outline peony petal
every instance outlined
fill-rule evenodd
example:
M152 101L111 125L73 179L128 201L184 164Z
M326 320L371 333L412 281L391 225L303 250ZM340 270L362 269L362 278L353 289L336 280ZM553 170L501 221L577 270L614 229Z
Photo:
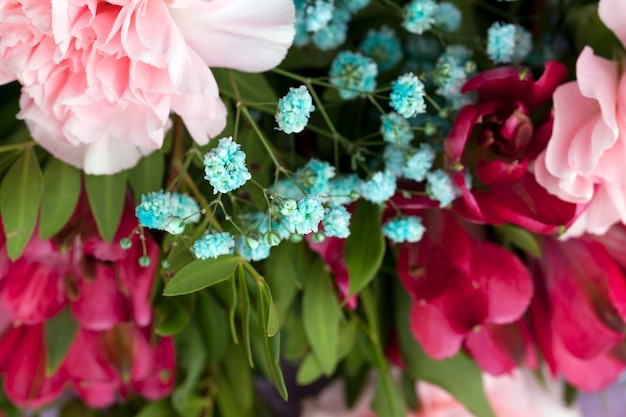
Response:
M624 25L624 21L626 21L626 3L620 0L600 0L598 7L598 13L600 18L607 27L612 30L615 35L619 38L623 45L626 45L626 28Z
M259 72L269 70L280 63L292 42L295 34L294 22L296 14L292 0L268 0L261 2L254 0L216 0L209 2L198 0L173 0L170 6L170 13L183 35L188 45L211 67L224 67L253 72Z

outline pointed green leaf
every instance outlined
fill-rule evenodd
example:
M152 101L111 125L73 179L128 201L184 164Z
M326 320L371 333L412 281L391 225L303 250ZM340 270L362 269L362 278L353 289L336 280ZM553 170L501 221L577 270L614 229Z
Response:
M128 178L134 197L135 203L138 204L141 202L141 196L150 192L157 191L163 188L162 183L164 175L165 165L165 158L162 152L156 151L140 160L138 164L128 172Z
M196 315L198 326L201 330L204 341L208 361L212 363L217 363L223 359L229 344L229 337L228 316L225 310L214 295L209 291L202 291L198 293L197 313Z
M0 210L6 238L7 252L11 260L17 259L22 253L36 226L41 200L43 183L41 170L35 153L32 147L28 147L21 155L4 177L0 190Z
M313 354L311 352L305 356L298 369L296 376L296 382L300 385L307 385L313 383L323 375L323 372Z
M254 364L252 352L251 336L250 332L251 322L251 303L246 276L243 265L240 265L237 272L239 306L242 324L242 336L243 344L248 360L250 367L253 368Z
M151 402L145 405L139 412L135 417L172 417L174 412L168 400L166 399L156 402Z
M113 175L85 175L85 185L90 206L95 219L98 230L101 237L108 242L112 241L116 233L121 220L126 192L127 171L123 171Z
M541 250L537 239L533 233L520 227L509 224L504 224L506 225L495 226L496 230L503 236L517 247L537 258L541 258Z
M350 230L351 232L345 243L344 256L347 266L349 274L349 278L350 294L355 294L367 285L375 276L381 264L385 251L385 244L381 228L381 212L378 206L362 200L358 204L352 216Z
M202 340L201 333L194 323L190 323L176 338L177 363L179 367L185 371L185 378L182 383L175 388L172 394L172 405L181 416L195 415L190 413L191 406L190 401L193 397L194 391L205 367L206 359L206 354Z
M164 296L172 296L186 294L194 292L226 280L234 273L236 267L240 262L240 257L232 255L222 255L215 259L200 260L196 260L188 264L175 274L173 278L167 282L164 291Z
M220 88L220 92L226 96L235 100L238 100L237 91L239 96L244 104L253 103L276 103L274 104L265 104L253 107L271 114L275 113L278 100L276 93L268 82L265 75L260 73L245 73L233 70L214 68L211 68ZM233 85L234 82L236 89Z
M317 259L314 264L310 266L312 272L305 283L302 305L303 326L314 355L325 375L331 375L335 370L338 360L338 351L340 308L333 283L321 259Z
M267 319L266 326L267 332L267 336L271 337L275 335L279 328L279 322L278 313L272 299L271 293L268 286L261 281L259 284L259 289L263 294L263 300L266 300L267 305L266 306L268 314Z
M54 317L44 322L44 332L46 352L46 375L51 376L58 370L64 359L75 337L78 330L78 325L71 314L68 306Z
M43 193L41 205L40 224L40 237L45 240L50 238L59 232L66 224L72 215L78 201L81 189L81 179L79 170L55 158L51 157L45 166L43 177Z
M155 324L154 332L161 336L172 336L179 333L189 324L196 302L194 294L174 298L164 297L160 297L156 303L154 312Z

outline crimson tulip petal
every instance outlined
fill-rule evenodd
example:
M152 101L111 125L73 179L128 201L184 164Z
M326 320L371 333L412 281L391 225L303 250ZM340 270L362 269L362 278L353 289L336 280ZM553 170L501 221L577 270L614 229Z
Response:
M469 334L465 342L466 347L481 368L485 371L493 375L501 375L510 372L515 368L523 364L526 354L526 341L522 332L517 324L503 325L485 324L476 331Z
M414 302L410 312L410 325L413 334L428 355L439 360L452 356L457 353L460 348L465 337L465 332L461 333L455 332L451 327L449 321L439 306L434 303L428 303Z
M498 160L493 160L491 161L479 161L476 166L476 174L480 181L489 186L510 184L521 180L527 171L528 160L516 160L509 162Z
M444 150L447 158L454 163L458 163L461 159L462 154L478 116L478 110L475 106L469 105L462 108L458 113L453 126L447 138L444 143Z
M140 329L135 329L135 363L131 372L131 381L133 389L148 399L155 400L165 397L170 393L174 385L176 371L175 354L173 340L172 338L160 338L155 347L150 345L150 335L148 331Z

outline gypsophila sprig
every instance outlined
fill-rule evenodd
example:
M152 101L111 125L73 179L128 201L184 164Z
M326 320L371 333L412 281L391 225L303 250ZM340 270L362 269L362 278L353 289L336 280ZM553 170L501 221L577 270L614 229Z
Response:
M324 232L326 236L330 237L347 238L350 234L350 230L349 228L351 215L344 206L335 206L327 209L323 220Z
M420 182L424 180L428 172L432 167L435 157L435 151L431 146L425 143L421 143L419 147L408 159L403 169L403 173L404 177Z
M440 2L435 16L436 24L437 26L442 28L445 32L454 32L458 30L460 26L462 17L461 12L456 5L448 2Z
M275 118L278 125L278 129L288 134L301 132L306 127L311 113L315 108L312 102L312 98L306 86L303 85L297 88L290 88L288 93L278 101L278 107Z
M306 8L306 29L310 32L316 32L326 27L332 18L334 9L333 3L325 0L316 0L310 3Z
M253 247L249 245L245 237L243 236L238 236L235 243L235 247L237 251L242 257L248 261L259 261L268 258L270 254L270 246L264 241L259 241L258 244Z
M394 110L405 118L409 118L426 111L426 106L424 98L424 85L414 73L407 73L402 75L392 82L392 90L390 94L390 105Z
M320 196L308 195L301 199L298 203L296 211L291 215L285 217L286 225L287 229L292 233L296 233L300 235L304 235L318 231L319 224L324 217L325 212Z
M349 11L342 7L335 8L335 10L331 19L325 27L312 34L311 39L316 47L324 52L338 47L344 43L347 38L348 26L351 16Z
M197 259L203 259L216 258L221 255L232 254L234 253L233 249L235 246L235 242L233 237L229 232L217 233L211 233L205 232L203 236L192 244L191 250Z
M440 169L435 171L431 172L426 175L427 184L426 189L428 196L434 200L439 201L441 207L446 207L457 197L456 190L448 174Z
M433 0L413 0L404 7L404 20L402 24L407 31L420 35L432 28L436 21L436 15L438 7L437 3Z
M364 199L374 203L381 203L392 197L396 190L396 177L391 173L387 171L378 171L370 179L362 184L361 189L361 194Z
M320 195L328 193L329 182L335 175L335 167L332 166L327 162L316 159L311 159L302 167L296 171L296 175L299 182L307 194L311 194Z
M232 137L226 137L221 139L217 147L208 152L204 157L205 173L205 179L214 187L214 194L219 193L227 193L239 188L252 177L245 164L246 154L240 149L240 145L234 142Z
M151 192L146 195L141 195L141 203L135 208L135 214L139 222L143 227L171 232L175 232L182 227L184 230L184 223L195 223L199 221L200 217L200 209L197 203L194 199L187 195L176 193L171 193L161 190L157 192ZM185 221L182 224L174 219L180 219Z
M420 241L425 231L425 227L423 226L420 218L416 216L402 216L391 220L384 224L382 228L383 234L386 237L396 243L408 242L413 243Z
M376 87L376 78L378 74L378 69L374 60L363 55L357 52L343 51L338 54L333 61L329 73L331 83L339 88L339 94L342 99L352 99L358 97L363 96L367 93L373 92Z
M414 135L410 125L406 119L397 113L393 112L381 116L381 124L380 131L385 142L401 145L406 145L412 141L414 137Z
M488 36L487 53L490 59L495 63L519 63L526 57L532 48L532 42L530 34L521 26L514 24L503 24L499 22L495 22L487 31Z
M397 65L403 58L402 46L400 41L396 35L393 29L387 26L382 26L379 30L372 29L367 32L366 36L359 46L359 50L365 55L375 60L380 71L386 71L391 69Z
M329 205L334 206L345 205L355 201L358 196L362 181L356 174L351 174L349 175L343 176L332 179L329 183L328 194L326 200Z

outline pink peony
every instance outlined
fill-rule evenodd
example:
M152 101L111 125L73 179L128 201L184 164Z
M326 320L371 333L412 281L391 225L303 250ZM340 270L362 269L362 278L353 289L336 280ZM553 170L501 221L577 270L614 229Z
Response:
M588 208L574 223L568 232L571 237L587 232L603 235L615 222L626 222L626 171L624 163L626 152L626 73L620 63L596 56L591 48L586 47L579 56L577 63L577 81L568 83L558 88L554 95L554 131L546 149L536 160L535 173L537 181L551 193L563 200L575 203L589 204ZM623 24L626 19L626 4L621 0L600 0L599 13L601 19L626 46L626 31Z
M277 65L285 55L294 35L294 6L292 0L71 0L44 2L33 0L7 0L0 3L0 84L17 80L22 84L21 111L18 116L26 121L34 139L56 157L91 174L111 174L135 165L140 158L161 147L171 111L180 115L194 140L204 145L226 126L226 109L219 97L217 85L209 67L224 67L247 71L265 71Z

